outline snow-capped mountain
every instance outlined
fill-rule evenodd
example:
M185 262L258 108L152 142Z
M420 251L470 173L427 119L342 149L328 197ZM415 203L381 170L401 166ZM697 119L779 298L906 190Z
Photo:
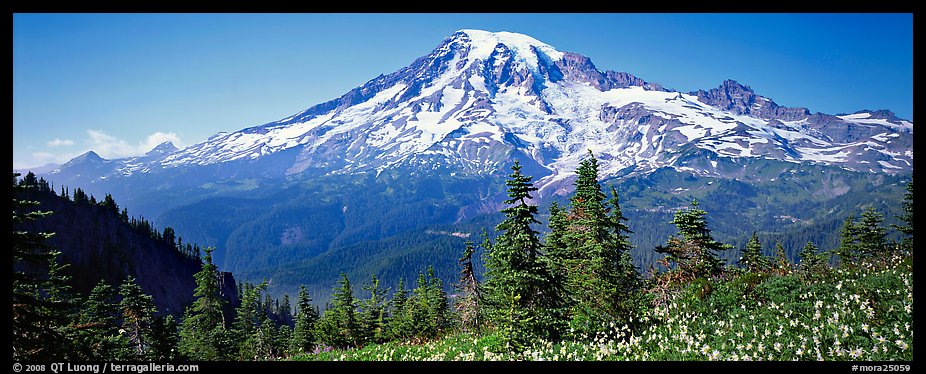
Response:
M436 49L401 70L374 78L340 97L274 122L214 136L182 150L165 143L143 156L107 161L91 151L42 176L64 189L78 187L98 197L109 193L130 212L152 219L158 227L173 227L185 242L216 247L215 262L250 279L270 278L281 288L310 283L315 290L331 290L330 280L341 270L366 279L370 268L409 280L416 266L437 260L443 274L456 274L458 250L442 232L478 234L486 225L485 214L497 214L505 199L504 176L512 162L518 159L539 188L538 201L565 199L579 162L592 150L600 163L600 177L618 190L632 226L638 266L645 266L655 245L660 245L671 232L669 214L696 198L711 209L714 233L735 239L753 232L799 231L803 247L807 233L829 233L862 203L894 208L912 169L912 123L884 110L832 115L781 106L731 79L712 89L686 93L674 91L626 73L599 69L585 56L557 49L527 36L513 33L462 30L445 39ZM832 238L821 235L813 239L823 244Z
M514 33L460 30L443 41L435 50L399 71L373 79L338 98L275 122L218 135L182 150L163 149L155 155L120 160L112 170L115 176L191 167L260 164L277 174L377 172L397 167L465 174L502 173L513 158L542 171L541 186L570 176L589 149L600 159L603 177L647 172L666 166L706 175L724 176L719 164L746 158L765 158L797 163L806 162L828 164L855 171L892 173L912 171L912 123L885 111L863 111L845 115L811 114L807 109L783 107L730 79L715 89L686 93L673 91L623 72L599 71L587 56L561 51L528 36Z

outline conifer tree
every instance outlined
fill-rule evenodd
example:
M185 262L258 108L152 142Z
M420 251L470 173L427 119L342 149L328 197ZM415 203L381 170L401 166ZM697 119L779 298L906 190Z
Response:
M228 357L228 346L224 318L222 311L224 300L221 296L217 267L212 263L212 254L213 248L209 247L204 250L202 269L194 275L197 286L194 292L195 302L186 310L180 330L179 350L184 357L196 360L220 360Z
M410 337L410 326L408 308L408 292L404 285L404 281L401 277L390 304L389 335L390 339L405 339Z
M37 189L37 181L32 181L34 175L28 180L17 182L18 173L13 173L13 183L12 250L13 268L10 300L11 310L12 357L16 360L51 360L68 358L69 349L71 340L68 335L72 332L70 326L74 313L70 289L66 283L68 279L62 272L66 265L58 263L57 256L61 253L46 246L45 241L55 234L48 232L30 232L22 229L22 225L45 217L52 212L36 210L39 203L25 198L28 191Z
M845 265L852 265L860 259L873 257L887 252L886 230L882 225L883 217L872 207L868 207L856 221L855 215L850 215L845 222L842 229L840 245L836 252L839 257L841 262Z
M777 241L776 246L776 253L775 270L778 275L786 275L790 273L792 264L787 255L781 243Z
M318 311L311 303L311 299L308 295L306 287L302 284L297 301L297 313L295 317L295 327L293 331L290 345L290 349L293 354L302 354L312 352L316 346L314 333L315 325L319 318Z
M513 172L507 181L509 199L504 202L510 205L502 210L506 217L496 228L501 234L491 248L486 265L486 302L488 317L498 330L511 332L504 336L509 346L522 345L528 337L556 337L561 331L561 289L546 262L541 260L541 245L537 232L530 226L536 223L537 206L529 204L530 192L535 191L530 177L521 174L521 165L516 161L512 168ZM510 319L512 307L518 313L526 313L525 318Z
M608 202L611 244L618 258L617 270L616 274L619 300L615 301L618 307L619 317L627 317L629 312L627 303L632 302L639 295L634 293L639 289L641 276L639 272L633 263L631 252L633 246L628 235L632 232L626 223L627 219L623 214L620 204L620 198L615 188L611 185L610 189L611 197Z
M860 253L858 240L859 234L859 229L855 222L855 214L848 216L844 223L841 232L840 244L835 253L842 264L853 264L859 259Z
M818 249L812 242L808 242L803 248L799 254L798 254L800 262L800 269L805 272L814 272L818 271L826 266L826 260L823 254L819 253Z
M292 314L292 308L288 294L284 294L280 305L277 309L276 313L279 318L279 323L281 324L290 325L294 322Z
M254 360L264 357L266 347L262 346L267 341L260 341L263 337L260 333L259 328L265 318L267 318L267 314L263 304L261 304L262 293L268 285L265 279L263 282L255 286L245 281L243 286L241 303L236 309L235 318L232 329L238 343L238 358L244 360Z
M171 361L177 359L178 339L178 326L176 321L172 315L168 314L167 315L155 318L150 338L149 359L156 361Z
M120 305L122 312L122 326L133 349L135 357L140 358L144 357L149 344L148 339L152 333L153 314L156 310L151 296L144 293L140 286L137 283L134 277L129 276L120 287L120 294L122 298Z
M104 199L101 203L102 206L113 213L115 215L119 215L119 211L118 206L112 196L112 195L107 193Z
M695 278L712 276L721 272L724 263L718 256L717 252L729 249L733 246L718 242L712 237L705 218L706 212L698 208L699 204L697 200L693 200L689 208L677 211L672 222L679 229L679 234L671 237L665 246L657 246L655 251L667 255L668 260L676 264L678 270L682 275Z
M479 328L481 320L480 315L480 310L481 304L480 297L480 286L475 276L472 260L472 256L475 250L474 243L466 240L463 255L459 260L461 271L460 279L455 287L458 294L454 307L459 317L461 330L471 332L475 331Z
M770 268L770 263L767 257L763 256L761 244L755 231L753 233L750 239L746 244L737 263L738 265L747 270L753 272L767 272Z
M356 347L360 342L360 325L356 314L357 302L354 297L350 282L346 274L341 273L341 277L334 291L330 306L324 313L317 324L318 336L321 342L333 347L339 348Z
M377 277L373 275L369 283L363 286L363 290L369 292L369 298L363 301L362 312L360 318L363 333L365 341L382 342L386 340L387 310L386 295L389 289L383 289Z
M273 321L266 315L254 329L253 335L249 340L250 346L242 350L252 352L253 355L251 360L262 360L276 358L278 354L278 329Z
M279 358L284 357L288 357L290 354L289 347L292 340L293 328L286 324L280 324L277 329L273 345L275 357Z
M909 251L913 251L913 233L914 229L913 222L913 181L911 175L911 181L907 184L902 205L903 214L900 216L896 216L904 223L901 225L891 225L896 229L904 236L900 244L900 248Z
M876 211L874 207L868 207L862 214L858 224L858 238L859 250L864 257L872 257L883 254L887 250L886 231L882 224L883 222L883 216Z
M130 356L131 350L130 343L124 336L119 334L119 304L116 300L116 290L101 279L91 291L82 305L76 322L78 326L75 341L78 348L76 358L83 360L114 360Z
M558 206L551 206L550 232L547 239L548 252L559 275L564 279L565 293L568 298L570 326L576 333L590 335L598 331L607 323L627 318L624 305L636 283L638 275L630 257L631 244L628 235L630 231L620 207L618 193L611 187L611 198L607 200L598 181L598 162L590 150L588 157L581 162L578 169L574 195L568 212L560 213Z

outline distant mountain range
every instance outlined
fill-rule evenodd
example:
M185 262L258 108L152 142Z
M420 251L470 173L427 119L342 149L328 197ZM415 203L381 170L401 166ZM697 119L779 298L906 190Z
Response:
M843 201L833 200L869 183L899 185L913 170L913 123L885 110L863 110L849 114L812 113L805 108L782 107L737 81L726 80L716 88L684 94L624 72L601 71L584 55L560 51L527 35L463 29L449 36L436 49L396 72L374 78L340 97L277 121L215 136L181 150L166 142L142 156L107 161L91 151L40 175L55 183L81 187L100 196L107 191L139 213L176 228L179 234L220 248L215 257L231 270L271 275L282 263L312 260L331 267L317 257L334 250L412 232L440 232L432 226L464 223L486 213L497 212L503 191L500 182L515 159L537 180L543 200L567 194L578 162L592 150L601 163L601 179L621 183L631 195L629 181L660 180L668 172L705 181L743 181L750 186L778 184L798 191L788 206L811 200L823 205L807 212L804 220L839 205L839 212L852 211ZM684 203L657 199L635 209L666 212ZM659 191L689 191L677 179L652 185ZM761 217L769 208L746 206L749 217ZM392 225L377 222L401 211L403 216ZM637 242L647 244L665 239L655 237ZM369 212L355 212L357 203Z

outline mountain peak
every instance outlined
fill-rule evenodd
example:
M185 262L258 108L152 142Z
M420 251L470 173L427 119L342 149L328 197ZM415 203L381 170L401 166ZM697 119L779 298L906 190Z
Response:
M720 87L723 90L729 93L745 93L754 94L754 91L748 86L742 84L735 80L731 79L728 79L723 81Z
M586 55L561 51L532 37L514 32L462 29L445 38L435 49L403 68L375 78L333 100L319 104L281 120L214 137L160 158L160 166L205 165L229 162L249 163L259 159L274 161L262 163L260 173L267 173L265 166L272 163L280 174L372 172L411 167L415 170L447 169L475 175L498 170L514 156L533 161L538 174L550 174L555 178L566 178L584 155L577 150L591 149L602 156L602 175L613 175L632 165L640 172L679 162L680 154L693 147L728 157L758 157L843 164L854 161L833 153L859 137L894 131L892 122L862 134L856 129L840 132L844 120L831 116L811 117L807 108L782 107L736 80L728 79L713 88L687 94L670 91L624 72L600 71ZM907 168L909 155L889 150L898 163L890 167ZM862 170L881 170L889 166L860 164ZM894 141L894 149L904 144Z
M166 142L161 143L146 153L146 155L161 154L168 154L176 151L179 149L173 143L169 141L164 141Z
M98 161L103 161L104 159L95 152L91 150L81 155L74 158L73 160L77 160Z
M495 50L499 44L504 45L516 55L530 62L529 56L534 55L534 50L541 52L553 60L560 60L564 54L551 46L525 34L504 31L496 32L491 32L483 30L467 29L463 29L454 33L448 40L457 40L462 41L470 46L469 57L486 60Z

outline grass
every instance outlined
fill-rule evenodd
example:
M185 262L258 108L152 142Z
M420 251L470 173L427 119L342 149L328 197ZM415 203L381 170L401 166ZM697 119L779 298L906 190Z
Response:
M653 308L636 321L644 326L633 332L628 326L612 325L609 331L590 341L539 342L523 352L492 353L490 347L497 346L498 338L491 334L477 335L455 333L438 340L422 344L400 343L372 344L359 349L329 351L294 358L298 360L364 361L487 360L785 360L863 360L867 361L898 360L910 361L913 357L913 301L912 258L895 254L887 260L866 262L849 269L833 269L821 274L792 273L781 275L762 275L736 272L725 280L712 283L706 293L704 282L697 282L679 292L664 305Z

